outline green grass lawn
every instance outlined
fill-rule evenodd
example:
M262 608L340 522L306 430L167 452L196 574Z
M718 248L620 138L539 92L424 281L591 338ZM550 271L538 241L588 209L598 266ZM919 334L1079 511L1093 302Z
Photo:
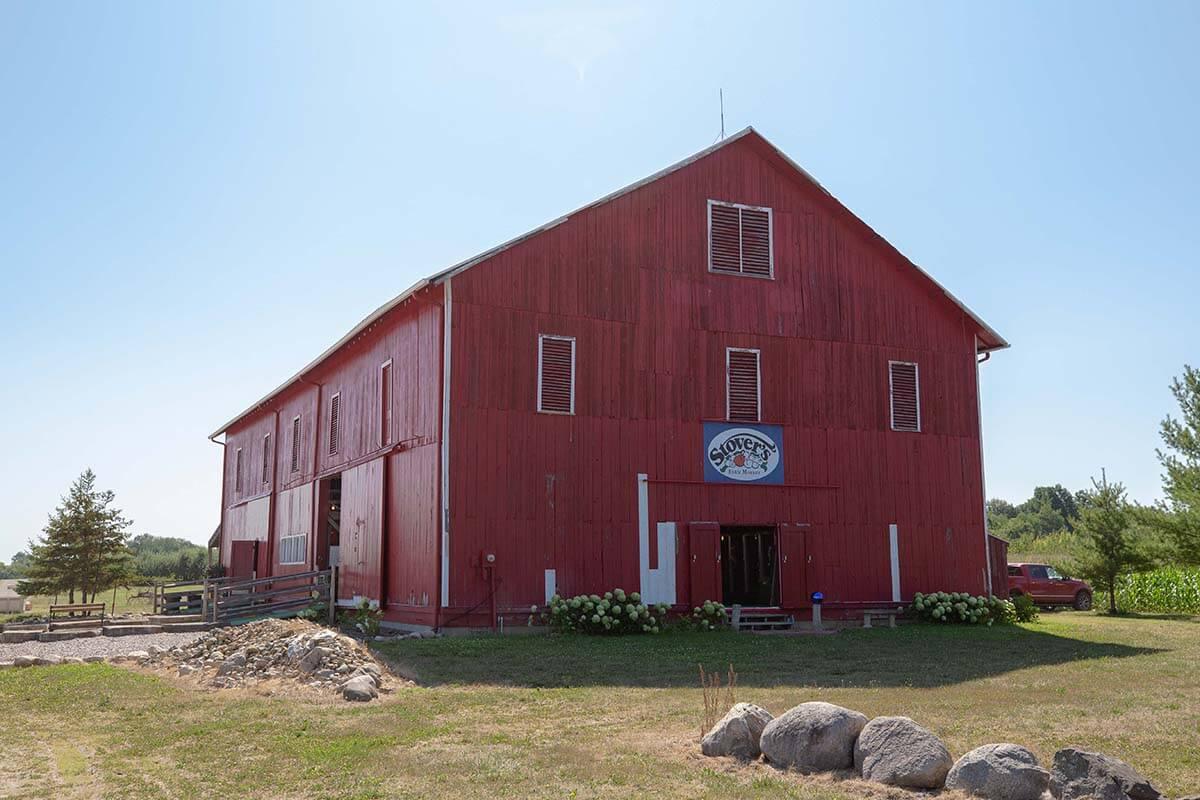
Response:
M153 614L153 603L149 596L151 586L138 586L136 587L120 587L96 595L96 602L106 603L105 614ZM48 595L36 595L29 598L32 605L31 613L46 615L51 603L68 604L68 598L65 593L56 597ZM0 614L0 624L19 615L15 614ZM75 602L82 602L77 594ZM139 594L147 594L140 598Z
M1200 620L1060 613L1023 627L983 629L918 626L791 638L728 634L677 634L619 639L509 636L406 640L384 646L386 656L423 683L370 706L328 705L235 693L198 692L170 681L104 665L0 671L0 797L246 797L250 798L531 797L843 798L864 796L866 784L805 777L698 756L702 703L696 664L723 671L732 663L739 679L738 699L756 702L777 713L806 700L825 699L871 714L906 714L943 736L955 756L985 742L1012 741L1029 745L1045 760L1067 743L1099 749L1130 761L1169 795L1180 795L1200 784Z

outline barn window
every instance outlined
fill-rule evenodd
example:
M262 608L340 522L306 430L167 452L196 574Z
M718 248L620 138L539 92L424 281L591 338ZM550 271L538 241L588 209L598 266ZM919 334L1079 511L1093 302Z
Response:
M270 477L271 441L271 433L264 434L263 443L262 470L262 482L265 486L269 483Z
M896 431L917 432L921 431L920 416L919 387L918 364L910 362L889 361L890 402L891 410L891 428Z
M548 413L574 414L575 352L575 338L568 337L539 334L537 411Z
M241 492L243 487L242 448L237 448L235 454L235 492Z
M287 565L302 564L306 563L306 552L307 534L297 534L281 537L279 541L279 565Z
M760 378L760 351L753 349L727 348L726 352L727 384L727 418L731 421L745 421L756 422L760 420L761 391Z
M772 209L708 200L709 254L709 270L715 272L769 278L773 277L773 218Z
M329 415L329 442L328 453L331 455L337 454L339 448L340 428L340 393L336 393L331 397Z
M392 362L390 358L380 366L380 445L385 446L390 444L392 440L392 388L391 384Z
M300 461L301 435L301 416L295 416L292 422L292 434L290 464L290 472L295 473L299 471Z

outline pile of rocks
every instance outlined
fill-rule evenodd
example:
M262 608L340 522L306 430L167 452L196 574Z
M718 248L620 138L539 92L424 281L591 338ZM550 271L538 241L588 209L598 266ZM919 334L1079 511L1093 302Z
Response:
M240 626L215 629L186 645L169 649L157 648L128 654L126 658L148 666L172 669L182 676L192 676L217 688L248 686L271 681L289 681L319 691L338 692L345 700L368 701L376 698L384 687L385 671L363 645L355 640L307 621L267 619Z
M1011 743L990 744L974 749L955 761L940 738L907 717L880 717L870 720L861 713L824 702L809 702L796 706L778 717L751 703L738 703L702 738L701 749L705 756L730 756L744 760L763 759L776 767L804 772L853 772L868 781L916 790L952 789L987 800L1043 800L1047 796L1061 800L1165 800L1164 796L1131 766L1110 756L1068 747L1056 753L1051 771L1041 767L1031 750Z

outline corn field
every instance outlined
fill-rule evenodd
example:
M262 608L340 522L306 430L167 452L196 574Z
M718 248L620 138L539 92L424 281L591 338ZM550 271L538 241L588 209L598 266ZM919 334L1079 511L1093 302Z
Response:
M1135 574L1121 579L1118 584L1116 601L1119 608L1130 611L1200 614L1200 567L1164 567L1150 572Z

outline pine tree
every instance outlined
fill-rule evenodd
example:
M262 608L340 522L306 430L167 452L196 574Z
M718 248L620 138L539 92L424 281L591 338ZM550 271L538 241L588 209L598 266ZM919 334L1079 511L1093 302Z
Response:
M1118 580L1123 575L1153 566L1150 557L1140 545L1124 486L1119 483L1110 484L1103 474L1100 482L1093 481L1093 490L1088 493L1087 504L1082 507L1080 520L1075 525L1082 541L1072 570L1092 584L1094 588L1107 593L1110 613L1117 613L1115 593Z
M115 498L114 492L95 490L95 474L88 468L73 484L62 502L50 516L40 541L30 543L30 562L26 580L19 585L18 591L24 594L56 594L66 591L69 602L74 603L76 590L81 593L80 602L94 601L98 593L126 581L132 573L132 557L126 545L128 522L111 504Z
M1161 423L1160 434L1166 449L1155 451L1165 471L1163 476L1164 490L1168 498L1164 508L1172 513L1160 515L1160 526L1174 541L1177 558L1187 562L1200 564L1200 371L1185 364L1183 377L1172 380L1171 390L1180 408L1182 418L1178 420L1169 416Z

